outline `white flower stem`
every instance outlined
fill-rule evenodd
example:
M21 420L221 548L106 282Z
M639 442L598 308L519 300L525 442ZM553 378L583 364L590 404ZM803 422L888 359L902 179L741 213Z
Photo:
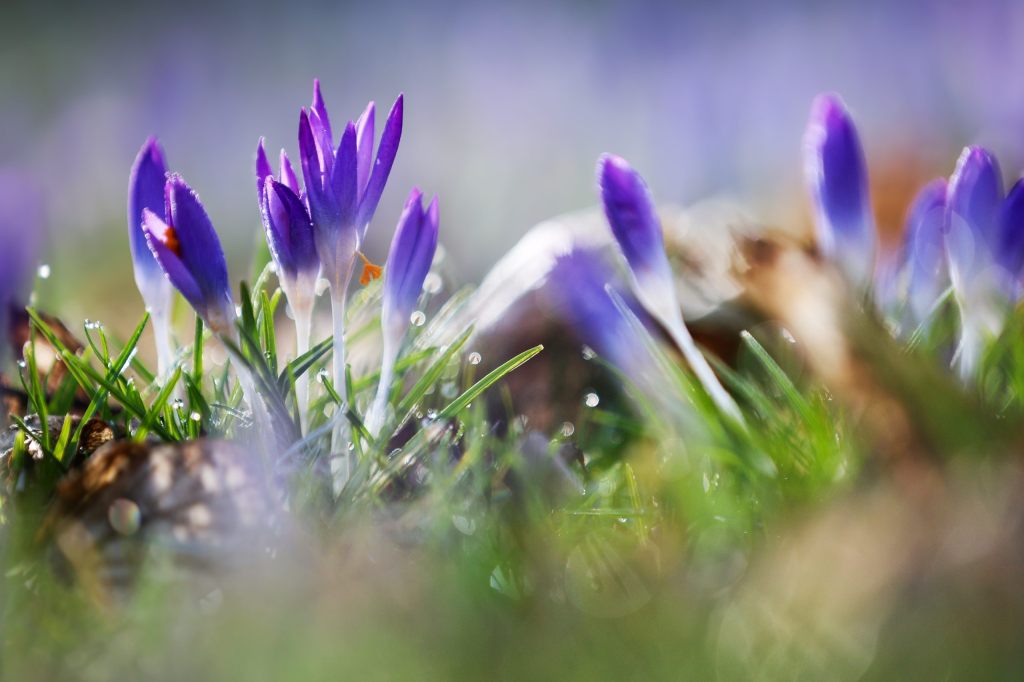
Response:
M383 425L386 415L387 401L393 379L397 354L394 349L395 344L390 341L387 334L385 333L380 377L374 401L367 415L366 422L367 429L372 436L376 438L380 429Z
M151 309L151 316L157 354L158 379L162 382L167 381L170 377L174 360L174 354L171 341L171 324L170 305L159 309Z
M296 357L299 357L309 351L312 320L312 304L305 304L293 306L293 312L296 334ZM309 397L309 379L308 372L305 372L297 378L295 383L296 401L299 415L302 434L307 434Z
M739 425L745 425L745 421L737 404L721 384L706 359L701 353L681 318L677 318L666 326L674 342L681 352L692 370L719 410L733 418Z
M345 353L345 316L346 306L344 289L340 290L332 286L331 293L333 325L333 348L334 352L333 363L334 388L341 400L338 411L335 415L335 424L332 430L331 450L338 459L333 465L336 488L340 490L351 476L352 464L346 441L347 428L343 412L348 406Z

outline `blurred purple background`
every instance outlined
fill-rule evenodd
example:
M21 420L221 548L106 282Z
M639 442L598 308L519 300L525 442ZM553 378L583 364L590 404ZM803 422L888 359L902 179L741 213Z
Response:
M285 145L294 158L298 109L310 100L312 78L319 76L333 117L355 117L371 97L385 110L400 90L406 92L406 128L397 163L371 232L370 255L382 259L403 199L412 185L442 196L442 239L459 280L475 280L532 225L549 216L595 203L593 165L603 150L627 156L645 175L661 200L687 202L715 193L736 196L775 222L795 221L803 209L799 145L810 101L821 89L841 92L862 127L870 167L909 160L927 169L951 170L960 146L976 142L989 143L1014 175L1024 159L1024 87L1018 86L1024 54L1024 3L796 2L643 3L627 2L408 3L164 3L150 7L83 2L66 8L5 2L0 17L0 165L26 168L44 192L51 237L47 259L55 268L47 294L82 316L96 304L71 301L84 285L61 275L100 265L103 278L88 278L97 296L132 294L124 209L129 165L147 134L159 135L171 164L198 190L227 244L234 277L245 275L260 233L252 169L257 138L264 134L273 153Z

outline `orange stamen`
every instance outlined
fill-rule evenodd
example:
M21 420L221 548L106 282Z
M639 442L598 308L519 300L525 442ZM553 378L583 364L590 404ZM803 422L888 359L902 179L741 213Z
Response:
M359 281L362 286L366 286L372 281L381 277L383 268L379 265L377 265L368 260L362 252L357 251L357 253L363 262L363 269Z
M168 223L160 239L166 248L167 248L180 258L181 254L180 243L175 229Z

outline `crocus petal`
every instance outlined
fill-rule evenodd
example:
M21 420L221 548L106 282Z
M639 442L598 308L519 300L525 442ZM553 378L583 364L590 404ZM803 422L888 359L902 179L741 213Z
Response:
M815 98L804 139L804 164L805 176L813 197L818 245L824 255L834 261L849 280L857 286L865 287L869 284L874 265L876 242L876 233L868 196L866 162L856 129L841 99L835 94L825 94Z
M234 311L225 257L218 237L212 223L197 196L180 176L173 175L167 181L166 194L168 199L170 224L178 242L176 253L201 290L205 303L207 320L222 324L233 319Z
M357 185L360 201L365 191L371 168L375 129L375 103L371 101L356 122L357 174Z
M263 192L265 184L267 178L273 176L273 171L266 153L264 145L264 138L261 137L258 144L256 159L256 167L257 189L260 200L262 203Z
M297 177L290 161L284 149L280 151L280 181L297 195L301 197L301 189Z
M307 113L304 109L300 112L299 131L299 142L300 162L310 211L314 221L318 225L326 221L329 208L324 188L323 176L318 159L318 153L311 126Z
M354 123L348 122L338 147L333 174L331 178L331 192L334 196L338 207L338 214L341 226L355 226L357 203L357 184L356 131Z
M200 286L179 256L180 245L175 230L160 218L151 210L147 208L142 213L142 227L144 238L151 253L171 283L197 311L205 310L205 301Z
M262 193L261 210L268 246L272 257L281 272L294 278L294 269L289 237L290 221L287 205L274 189L275 181L271 177L267 179Z
M996 251L1000 246L998 242L1000 210L1003 193L1001 174L997 161L991 153L980 147L967 147L962 153L949 183L947 209L947 244L951 274L955 285L960 291L974 286L974 280L984 273L984 280L990 277Z
M1000 244L998 262L1005 272L1012 297L1016 300L1020 297L1022 285L1024 281L1024 177L1014 183L1003 202L1000 217Z
M153 278L164 279L159 266L149 249L142 228L142 213L145 208L164 216L164 188L166 180L167 169L162 151L156 139L150 137L139 151L132 167L129 183L128 211L129 239L136 275L140 288L152 288L144 281Z
M390 249L385 273L384 290L384 327L398 326L404 331L410 314L415 306L432 263L437 246L439 219L438 201L435 196L425 213L422 208L422 193L414 187L399 221Z
M267 199L265 209L265 224L267 228L267 238L273 257L285 276L293 279L300 274L314 274L320 265L315 248L312 223L304 205L296 194L284 184L270 179L267 188Z
M404 95L399 95L388 115L377 151L376 158L359 205L356 223L359 229L360 239L364 236L369 223L372 219L382 194L396 157L402 133L403 119Z
M309 116L311 127L317 148L319 165L324 176L330 178L333 162L333 139L329 119L326 108L320 89L319 81L315 79L313 101Z
M606 154L600 158L598 165L598 178L604 211L617 241L641 289L656 295L667 295L674 289L670 267L665 253L661 226L656 214L651 196L646 184L638 173L622 157ZM674 297L668 303L674 306Z
M614 269L597 250L576 249L557 259L548 276L547 290L551 292L554 309L568 321L570 327L581 343L593 349L603 358L622 370L631 380L645 383L655 366L646 349L650 342L641 337L641 331L626 320L609 295L606 285L612 288L650 331L658 326L617 278Z
M914 323L919 324L924 321L939 296L948 284L947 260L943 231L946 207L947 183L945 179L936 179L923 187L916 196L908 213L906 226L905 249L909 274L907 285L907 304Z

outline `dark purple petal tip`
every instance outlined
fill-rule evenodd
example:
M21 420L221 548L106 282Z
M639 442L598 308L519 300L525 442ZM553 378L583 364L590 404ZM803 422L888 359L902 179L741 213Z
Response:
M623 158L608 153L600 157L598 164L598 180L604 211L616 239L630 267L638 277L644 277L655 272L660 278L668 269L661 228L650 193L644 180Z

